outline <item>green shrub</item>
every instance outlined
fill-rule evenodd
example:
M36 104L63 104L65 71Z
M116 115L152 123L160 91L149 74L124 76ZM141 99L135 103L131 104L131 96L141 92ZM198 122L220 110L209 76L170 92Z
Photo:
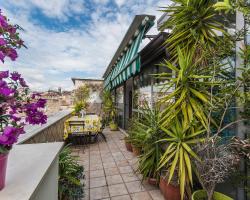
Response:
M72 155L72 153L69 147L67 145L61 152L59 155L59 200L75 200L82 199L84 196L84 184L80 181L85 178L84 177L84 170L83 166L80 166L77 161L77 157Z

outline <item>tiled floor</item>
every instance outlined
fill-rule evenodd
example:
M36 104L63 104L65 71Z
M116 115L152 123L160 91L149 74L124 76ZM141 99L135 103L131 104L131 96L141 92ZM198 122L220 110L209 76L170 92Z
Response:
M80 156L80 163L85 167L85 200L98 200L96 199L117 200L164 200L158 188L145 183L141 183L139 174L135 173L135 169L137 168L137 158L132 153L127 151L125 147L122 133L118 131L112 132L105 130L104 133L107 138L107 143L100 139L98 143L87 146L77 146L73 148L73 153Z

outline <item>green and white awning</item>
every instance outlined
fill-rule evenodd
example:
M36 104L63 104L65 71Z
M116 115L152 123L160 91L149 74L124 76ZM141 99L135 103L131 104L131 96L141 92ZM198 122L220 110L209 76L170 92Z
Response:
M134 34L134 37L130 40L128 44L117 60L114 66L110 72L105 78L104 83L104 88L109 90L115 87L129 79L132 76L139 72L140 72L140 65L141 67L140 57L138 53L139 49L139 47L146 32L146 28L151 27L154 23L147 18L145 18L145 19L142 23L142 24Z

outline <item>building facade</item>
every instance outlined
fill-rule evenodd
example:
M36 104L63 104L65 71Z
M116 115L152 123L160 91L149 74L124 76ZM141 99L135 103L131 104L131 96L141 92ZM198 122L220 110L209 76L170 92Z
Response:
M75 90L81 86L87 85L90 90L90 96L88 100L87 101L88 105L87 112L92 112L98 114L102 113L101 112L101 108L102 102L101 97L101 93L103 90L103 80L101 79L90 79L76 78L72 78L73 84L74 84L74 88Z
M147 36L147 33L154 24L155 20L155 16L145 15L137 15L134 19L115 54L103 76L104 80L104 89L110 90L115 97L115 101L118 112L117 118L119 127L127 130L129 126L129 122L133 115L139 114L139 109L146 101L149 106L153 106L154 103L160 95L160 82L152 75L160 72L167 71L167 68L161 67L158 64L168 57L165 46L163 44L169 34L162 32L158 33L160 34ZM142 40L147 40L149 41L144 48L140 47Z

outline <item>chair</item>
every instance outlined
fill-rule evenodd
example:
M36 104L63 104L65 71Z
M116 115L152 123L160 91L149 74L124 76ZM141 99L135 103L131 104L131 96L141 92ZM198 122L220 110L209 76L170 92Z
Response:
M102 120L101 123L102 124L101 127L100 132L96 133L94 136L94 141L96 142L99 136L99 135L103 137L101 138L103 138L106 143L106 140L107 142L106 137L103 132L103 131L105 127L105 125Z
M85 124L84 121L70 121L69 124L71 135L70 133L69 138L73 144L78 145L89 143L91 139L89 133L84 131Z

